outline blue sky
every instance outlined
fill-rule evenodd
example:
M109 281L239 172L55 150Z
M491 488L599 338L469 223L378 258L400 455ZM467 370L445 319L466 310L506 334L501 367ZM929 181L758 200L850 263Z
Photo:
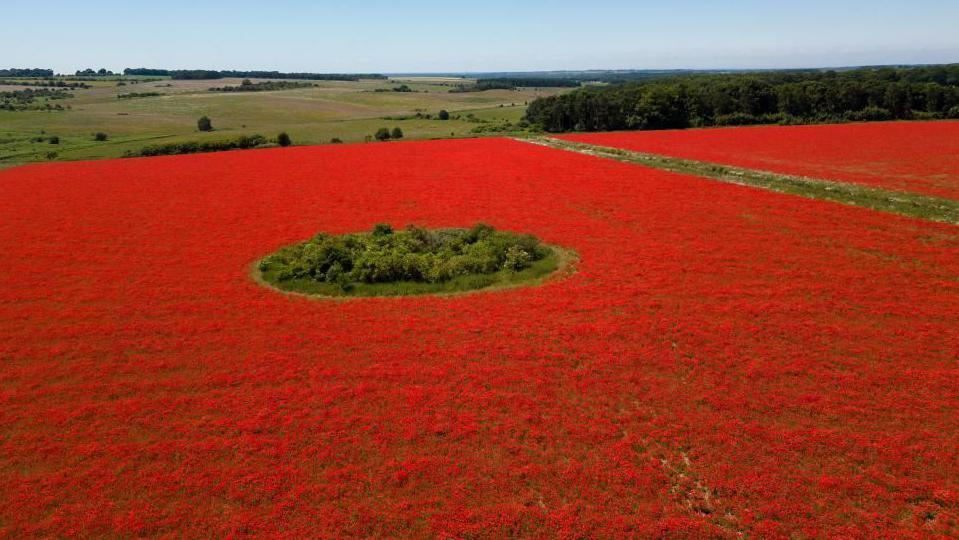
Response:
M754 0L593 1L489 0L482 2L418 0L311 1L301 0L164 0L149 2L106 0L44 0L40 6L21 0L2 7L4 28L0 35L0 67L47 67L68 73L83 67L154 67L336 72L500 71L568 69L753 68L812 67L871 64L959 62L959 0L814 0L800 1Z

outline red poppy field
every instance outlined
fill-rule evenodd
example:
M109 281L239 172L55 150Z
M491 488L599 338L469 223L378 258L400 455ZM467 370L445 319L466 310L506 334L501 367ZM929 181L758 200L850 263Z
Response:
M899 122L831 125L753 127L691 130L572 134L558 137L567 140L767 171L852 183L959 200L959 122L933 122Z
M683 537L948 536L959 532L959 228L680 175L502 139L273 149L190 156L28 166L0 172L0 245L3 255L0 308L0 536L279 536L604 537L673 535ZM249 275L254 260L314 234L368 230L374 223L468 226L480 221L577 250L577 273L536 287L459 296L325 301L284 296L256 284ZM929 172L927 160L913 159L917 178Z

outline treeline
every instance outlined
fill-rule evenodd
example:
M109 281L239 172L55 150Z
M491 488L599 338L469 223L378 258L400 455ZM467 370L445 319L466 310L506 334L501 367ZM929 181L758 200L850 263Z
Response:
M866 68L844 71L794 71L678 76L643 82L634 82L604 87L586 87L570 93L533 100L528 109L525 120L550 132L575 131L646 130L732 125L813 123L886 120L959 118L959 64L953 65L904 68Z
M88 68L83 70L78 70L75 72L75 76L80 77L113 77L118 75L105 68L101 68L98 70Z
M276 71L199 70L174 70L143 68L128 68L124 70L124 75L151 76L167 76L177 80L206 80L228 78L290 79L299 80L344 81L357 81L361 79L386 79L386 76L378 74L331 74L309 73L284 73Z
M144 92L140 93L136 92L131 93L121 94L116 95L118 99L135 99L142 98L157 97L163 95L158 92Z
M400 86L389 88L378 88L374 90L374 93L385 93L389 92L406 93L415 93L416 91L412 89L412 88L405 84L401 84Z
M40 81L19 81L8 83L14 85L28 87L51 88L76 89L88 89L92 86L82 82L67 82L63 80L44 80Z
M166 77L170 76L171 74L170 70L162 69L140 68L126 68L124 71L124 75L131 76L143 76Z
M547 88L573 88L581 86L581 81L570 79L548 78L496 78L494 79L478 79L473 85L461 85L450 90L451 93L479 92L490 90L513 90L519 88L534 88L538 87Z
M49 69L33 68L12 68L8 69L0 69L0 77L54 77L54 71Z
M316 85L312 83L285 81L267 81L254 83L248 79L244 79L240 86L229 86L208 88L209 92L251 92L274 91L296 89L316 87Z

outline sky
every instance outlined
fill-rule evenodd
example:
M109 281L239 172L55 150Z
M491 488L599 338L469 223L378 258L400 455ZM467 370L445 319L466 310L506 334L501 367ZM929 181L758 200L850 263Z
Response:
M0 34L0 67L41 67L66 73L85 68L153 67L175 69L224 69L362 73L461 72L608 69L669 69L780 68L959 62L959 1L955 0L725 0L589 0L486 0L482 2L423 0L258 0L166 0L142 2L126 0L44 0L41 7L21 0L2 7L3 30Z

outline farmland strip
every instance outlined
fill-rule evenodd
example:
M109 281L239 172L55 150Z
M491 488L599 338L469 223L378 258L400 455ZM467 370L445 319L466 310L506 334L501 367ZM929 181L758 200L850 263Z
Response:
M959 201L911 193L887 190L819 179L781 174L692 160L569 141L546 137L516 139L535 144L628 163L638 164L675 173L693 175L735 184L759 188L816 199L824 200L907 216L952 224L959 224Z

